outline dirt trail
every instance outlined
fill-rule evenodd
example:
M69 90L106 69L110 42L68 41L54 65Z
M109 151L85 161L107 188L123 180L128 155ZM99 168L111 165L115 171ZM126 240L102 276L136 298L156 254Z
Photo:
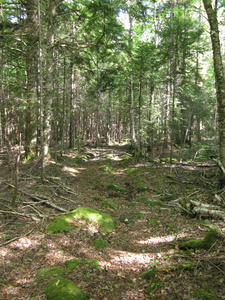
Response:
M6 183L13 183L12 177L13 171L6 172L6 167L3 163L0 169L0 188L1 194L0 205L2 209L1 215L0 252L0 299L29 299L33 296L40 300L45 300L43 289L46 282L36 282L35 277L38 269L53 266L65 269L64 262L69 259L98 259L102 270L97 270L86 265L80 266L65 274L66 278L71 280L85 291L89 299L95 300L164 299L225 299L225 245L220 241L213 250L180 251L177 245L177 239L185 237L192 238L202 238L209 229L209 225L216 225L221 229L225 226L221 220L203 220L186 216L176 207L174 200L187 197L207 202L212 200L216 177L215 168L207 166L182 164L172 165L164 163L142 161L141 163L135 164L125 148L109 147L97 149L91 149L79 156L73 151L69 151L56 160L51 160L47 168L49 180L42 184L39 179L40 171L39 163L35 161L23 163L20 167L19 195L17 211L11 212L10 203L12 188ZM66 210L73 210L81 206L89 207L109 214L116 219L117 226L115 232L104 236L95 226L79 221L75 222L73 231L53 234L49 234L45 231L47 224L61 212L46 205L44 201L49 201ZM125 213L139 213L143 216L130 224L120 223L120 216ZM141 273L150 268L161 270L150 280L141 279ZM97 249L92 244L98 239L106 240L106 245ZM35 201L26 194L39 196L44 202ZM184 268L191 263L196 267ZM171 270L171 266L178 267Z

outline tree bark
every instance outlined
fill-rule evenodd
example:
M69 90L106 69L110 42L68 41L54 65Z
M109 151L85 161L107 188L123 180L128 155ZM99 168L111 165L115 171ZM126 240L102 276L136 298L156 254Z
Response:
M217 99L218 121L219 145L220 157L220 161L225 168L225 80L224 69L221 51L220 37L219 32L219 28L217 14L217 7L212 7L212 0L203 0L204 7L208 17L208 21L210 26L210 33L212 45L213 52L214 70L215 75L216 93ZM225 187L225 176L222 171L221 174L219 184L221 188Z

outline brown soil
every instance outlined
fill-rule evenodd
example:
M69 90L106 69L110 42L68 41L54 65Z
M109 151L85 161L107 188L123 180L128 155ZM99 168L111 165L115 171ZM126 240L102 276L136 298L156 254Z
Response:
M46 169L48 179L43 183L39 180L41 171L40 163L36 160L21 163L20 168L19 191L17 197L17 207L14 211L9 204L12 200L15 168L6 162L6 154L1 153L0 182L0 215L1 221L0 244L0 299L29 299L33 297L40 300L45 300L44 288L47 283L34 281L38 269L53 266L65 269L64 262L70 258L98 259L102 270L96 270L85 265L77 267L71 272L66 272L64 276L75 283L85 291L89 300L168 299L225 299L225 243L220 241L211 250L180 251L177 244L177 238L202 238L209 229L209 224L218 226L223 232L225 223L220 220L206 220L182 214L175 200L181 198L189 198L208 203L212 201L217 179L217 167L208 163L176 164L172 165L165 163L143 161L136 164L130 158L128 166L123 159L126 149L113 147L97 149L88 149L89 157L84 153L80 162L75 158L78 154L74 151L69 151L55 160L51 159ZM80 206L89 207L109 214L116 219L117 226L115 232L103 236L97 227L80 221L74 222L74 231L51 234L46 233L47 224L62 212L47 205L48 201L68 211L73 210ZM133 212L143 213L144 217L131 224L120 223L119 215ZM141 273L150 268L158 270L154 279L146 280L141 278ZM140 201L140 196L144 196L151 200L163 200L163 206L151 206ZM98 249L93 248L93 242L100 238L107 241L106 246ZM104 207L102 198L95 195L109 199L119 206L117 208ZM106 187L111 183L123 187L127 192L112 191ZM132 169L138 169L138 171L128 172ZM36 200L31 196L35 194ZM42 202L36 201L41 198Z

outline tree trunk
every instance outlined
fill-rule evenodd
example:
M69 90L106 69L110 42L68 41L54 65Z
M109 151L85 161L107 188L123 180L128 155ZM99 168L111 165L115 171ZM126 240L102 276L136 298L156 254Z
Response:
M220 42L219 29L217 15L217 8L216 6L213 8L211 0L202 0L208 17L208 21L210 26L210 32L213 52L214 70L215 75L216 93L217 98L218 120L219 141L220 161L225 168L225 79L223 63L221 52L221 46ZM222 189L225 185L225 175L221 172L220 180L219 184Z
M33 116L34 98L36 95L36 84L37 62L37 57L38 57L37 53L38 31L38 13L37 8L38 10L37 0L32 0L25 2L27 17L26 23L27 31L27 41L26 64L27 86L27 104L25 116L25 147L24 145L25 153L26 158L30 153L30 147L31 141L33 137L34 131L34 123Z

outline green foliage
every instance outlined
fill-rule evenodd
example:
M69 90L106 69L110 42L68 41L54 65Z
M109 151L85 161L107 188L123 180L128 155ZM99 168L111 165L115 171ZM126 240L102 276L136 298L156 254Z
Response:
M151 219L153 220L148 220L148 224L154 226L158 224L158 220L156 219Z
M124 192L127 190L115 184L108 184L107 187L108 189L113 190L119 192Z
M103 165L99 167L100 170L104 172L111 173L115 173L115 171L113 167L107 165Z
M151 282L147 289L146 288L146 292L147 294L151 294L152 291L156 288L162 286L163 283L159 281L155 281L157 282Z
M23 159L24 162L27 162L34 159L35 157L35 155L33 154L28 154L26 158L25 156Z
M94 241L93 244L94 248L96 249L103 248L107 245L107 241L103 239L98 239Z
M141 171L140 170L139 168L127 168L125 171L125 173L129 174L127 175L135 174Z
M69 300L85 300L88 298L87 297L83 290L81 289L77 286L71 281L61 277L56 277L55 279L51 280L45 288L44 291L46 296L46 300L60 300L64 299Z

